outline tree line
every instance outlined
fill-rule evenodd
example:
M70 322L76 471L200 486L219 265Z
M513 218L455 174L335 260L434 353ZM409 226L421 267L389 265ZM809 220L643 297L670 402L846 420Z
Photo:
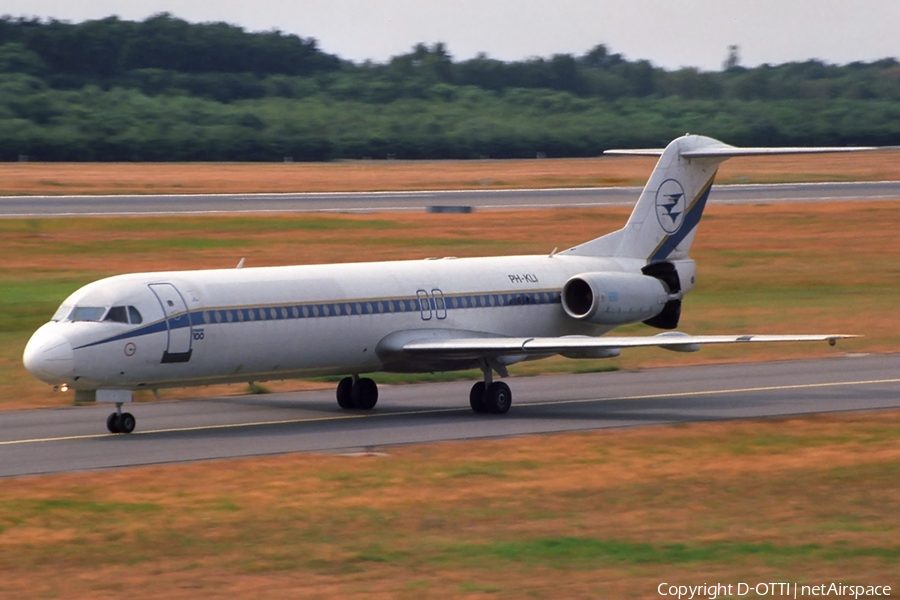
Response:
M894 59L834 66L816 60L744 69L733 54L719 72L686 68L668 72L645 61L630 61L600 45L581 56L562 55L506 63L483 55L455 62L444 44L421 45L384 63L354 63L322 51L315 40L275 31L254 33L223 23L192 24L165 13L137 22L110 18L75 24L52 20L0 18L0 160L148 160L328 160L342 158L456 158L596 155L613 146L658 146L687 131L711 135L739 145L900 144L900 64Z

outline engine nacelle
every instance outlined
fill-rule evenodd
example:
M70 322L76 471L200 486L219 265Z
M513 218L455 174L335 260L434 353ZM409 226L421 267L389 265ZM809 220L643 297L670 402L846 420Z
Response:
M641 274L608 272L583 273L572 277L564 284L562 292L562 305L566 313L573 318L597 324L616 325L644 321L652 318L661 313L670 299L669 292L664 283L657 278Z

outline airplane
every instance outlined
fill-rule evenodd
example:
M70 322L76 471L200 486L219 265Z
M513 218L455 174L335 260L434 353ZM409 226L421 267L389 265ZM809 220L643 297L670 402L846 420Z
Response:
M696 266L688 254L720 163L735 156L857 151L874 148L738 148L704 136L684 135L662 149L606 151L610 154L654 155L660 157L624 228L570 248L541 255L244 268L184 271L124 274L89 283L66 298L50 321L35 331L22 354L25 368L43 382L74 390L76 401L110 402L117 408L106 420L109 433L132 433L136 417L122 409L136 391L175 387L337 375L336 401L341 409L371 410L379 400L376 382L359 374L378 372L415 373L480 368L484 377L470 388L469 403L475 413L504 414L511 408L510 386L492 376L507 377L510 364L558 355L573 358L611 358L626 348L654 346L678 352L693 352L705 344L818 341L831 343L850 336L839 334L775 335L690 335L676 331L684 297L696 283ZM647 336L605 336L621 325L642 322L665 331Z

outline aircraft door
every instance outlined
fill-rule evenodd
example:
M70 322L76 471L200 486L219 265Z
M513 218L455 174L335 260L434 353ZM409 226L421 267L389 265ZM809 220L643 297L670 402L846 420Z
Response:
M147 284L158 300L166 317L166 324L168 337L167 348L162 357L162 363L168 363L189 362L192 351L192 340L193 334L190 317L187 306L182 296L175 286L169 283Z
M431 292L435 311L435 315L438 320L442 320L447 318L447 311L446 302L443 293L440 289L434 288Z
M417 291L418 303L422 320L430 320L432 317L432 307L428 293L424 290L421 289Z

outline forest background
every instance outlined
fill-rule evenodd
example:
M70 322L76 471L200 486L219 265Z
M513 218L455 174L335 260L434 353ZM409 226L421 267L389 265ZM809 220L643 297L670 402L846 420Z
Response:
M900 145L900 64L895 58L839 66L813 61L743 68L734 47L718 73L688 68L668 72L643 60L629 61L600 44L583 56L561 55L506 63L483 55L455 63L444 44L420 45L384 64L351 62L320 51L315 40L275 31L254 33L223 23L192 24L165 13L136 23L114 17L81 23L0 17L0 161L318 161L342 159L409 159L597 156L609 147L657 147L686 132L707 134L737 145Z

